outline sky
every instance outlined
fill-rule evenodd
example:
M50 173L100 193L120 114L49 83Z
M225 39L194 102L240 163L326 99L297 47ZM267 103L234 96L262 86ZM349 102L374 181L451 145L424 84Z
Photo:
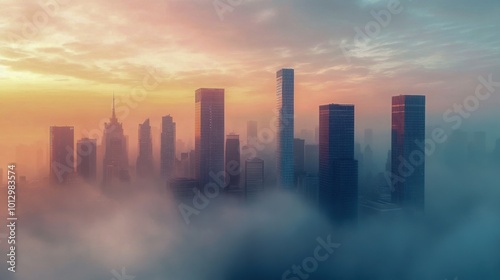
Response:
M194 90L204 87L224 88L226 92L226 133L235 132L244 136L246 120L259 120L261 127L269 126L275 107L275 72L282 67L294 67L296 76L295 108L296 130L304 128L313 129L318 123L318 105L330 103L350 103L356 105L356 122L357 132L369 126L379 132L384 140L389 140L391 96L402 94L423 94L427 96L428 125L450 125L443 121L443 113L473 94L479 83L478 78L492 76L492 81L500 81L500 39L498 35L500 3L494 0L481 1L449 0L436 1L424 0L379 1L375 0L339 1L267 0L216 1L206 0L122 0L98 1L53 0L31 1L3 0L0 18L0 164L15 158L15 148L21 144L48 146L49 125L75 125L77 139L92 131L98 130L111 114L111 99L115 92L119 116L131 140L131 148L136 148L137 125L149 117L153 127L160 127L161 116L171 114L177 123L178 135L189 145L194 137ZM463 129L489 131L492 140L500 135L499 113L500 93L499 89L486 100L482 100L476 110L463 122Z

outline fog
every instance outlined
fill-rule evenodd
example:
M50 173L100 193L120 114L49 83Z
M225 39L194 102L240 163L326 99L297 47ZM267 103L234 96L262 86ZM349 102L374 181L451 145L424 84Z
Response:
M251 205L221 195L210 200L207 207L190 216L190 223L186 224L178 208L179 204L164 190L153 185L132 184L111 192L103 192L98 187L82 184L58 187L38 185L19 186L18 200L17 257L16 273L8 272L4 260L0 274L0 279L45 280L133 279L125 276L135 276L136 280L177 279L381 279L498 279L500 275L500 183L498 165L469 166L460 172L442 163L439 156L432 156L427 159L426 190L426 216L418 219L404 216L388 219L376 216L361 217L357 228L340 228L331 225L314 206L304 202L296 194L269 192ZM294 265L301 265L305 259L312 256L318 244L318 238L338 244L325 261L317 261L317 267L311 273L283 275L288 270L292 271ZM2 189L2 219L5 219L6 190ZM0 245L2 258L6 259L7 245L4 238Z

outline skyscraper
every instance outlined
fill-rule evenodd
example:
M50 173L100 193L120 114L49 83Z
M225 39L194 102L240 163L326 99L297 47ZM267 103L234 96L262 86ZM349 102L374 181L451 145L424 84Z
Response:
M130 180L128 159L127 146L127 139L124 134L122 123L119 123L115 113L114 96L113 97L113 104L112 115L109 123L105 123L104 136L103 138L104 144L103 173L103 184L106 185L113 184L116 182L129 182Z
M240 188L240 175L241 171L240 154L240 144L239 135L233 134L229 134L226 138L226 156L225 160L226 176L226 185L230 188Z
M77 162L77 174L87 182L90 183L95 183L97 180L97 140L95 139L83 138L77 141L77 158L79 159Z
M163 180L168 180L173 179L174 175L176 154L176 124L171 116L167 115L162 117L161 147L160 150L161 157L160 162L160 170L161 176Z
M319 202L320 206L326 214L333 222L341 224L357 222L358 196L358 163L354 158L354 106L350 105L328 104L319 107L319 120L320 124L319 131Z
M67 183L69 178L74 175L74 128L70 126L52 126L50 129L50 175L49 177L52 183Z
M196 155L195 173L201 188L211 182L216 183L214 177L219 173L224 172L224 95L224 89L213 89L204 88L196 90L195 96L195 151Z
M276 166L277 174L277 186L286 189L292 189L294 186L294 107L294 69L282 69L277 72L276 76L277 86L276 91L278 120L277 125L277 141L276 158L277 162Z
M263 192L264 188L264 162L262 159L255 157L256 158L247 159L245 162L245 198L248 202L254 200L256 196Z
M136 172L138 177L143 178L150 178L154 175L153 166L153 156L152 139L151 128L149 119L146 119L143 124L139 124L138 133L138 156L136 164Z
M392 132L391 155L391 170L393 178L400 178L392 181L392 202L397 204L407 210L419 212L424 211L425 181L425 156L420 146L425 140L425 96L413 95L402 95L392 97Z

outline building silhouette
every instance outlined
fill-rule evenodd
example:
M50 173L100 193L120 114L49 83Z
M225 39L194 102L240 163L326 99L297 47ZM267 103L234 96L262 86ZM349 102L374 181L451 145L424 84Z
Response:
M74 174L75 159L74 154L74 127L70 126L52 126L50 129L50 169L49 178L52 183L67 183Z
M153 157L152 136L151 132L151 128L149 119L147 119L141 124L139 124L138 133L138 155L136 163L136 173L137 177L142 178L150 178L154 175Z
M356 223L358 212L358 163L354 158L354 106L350 105L328 104L319 107L319 179L319 204L321 208L325 213L334 223L341 224L347 224Z
M425 140L425 96L417 95L401 95L392 97L392 139L391 148L392 202L411 212L420 212L424 211L425 186L425 155L420 146Z
M277 72L276 77L277 86L276 90L278 122L277 123L277 135L276 140L277 144L276 153L276 161L277 183L278 187L286 189L294 189L294 69L282 69Z
M127 145L127 139L124 133L122 123L119 123L115 113L115 107L114 96L113 101L112 115L109 122L105 124L104 135L103 139L104 143L103 172L103 184L106 185L114 184L118 182L128 182L130 181Z
M261 158L254 157L245 161L245 182L244 186L245 200L249 202L254 201L256 197L263 193L264 189L264 162Z
M225 171L224 164L224 110L224 89L215 89L204 88L196 90L195 96L195 154L196 152L195 170L196 178L199 182L201 188L211 182L216 183L214 176Z
M225 158L226 184L229 189L236 188L240 187L241 168L240 149L240 144L239 135L233 134L229 134L226 138L226 154Z
M176 146L176 124L171 116L167 115L162 117L161 145L160 148L160 175L163 180L168 180L173 179L175 172Z
M77 157L78 159L76 169L77 169L77 173L85 182L90 183L97 183L97 140L95 139L83 138L77 141Z

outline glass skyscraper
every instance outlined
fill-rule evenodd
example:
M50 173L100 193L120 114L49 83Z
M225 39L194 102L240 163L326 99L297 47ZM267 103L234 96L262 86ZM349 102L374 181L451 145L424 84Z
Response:
M74 173L74 127L70 126L51 126L50 130L50 180L54 183L67 183L68 181Z
M319 106L319 119L320 123L319 130L319 204L322 209L333 222L339 224L354 223L357 221L358 209L358 162L354 158L354 105L348 105L331 104Z
M149 119L147 119L141 124L139 124L138 135L138 149L138 157L136 163L136 175L141 178L149 178L151 179L154 173L153 166L153 154L152 141L151 128Z
M167 115L162 117L162 129L161 133L160 156L160 175L163 180L169 180L173 179L174 175L176 154L176 124L171 116Z
M97 139L81 138L77 143L77 158L79 159L77 162L77 171L78 175L84 179L87 183L93 183L97 182Z
M240 142L239 135L233 134L228 134L226 141L226 155L225 159L226 177L226 185L230 188L239 188L240 186L241 165L240 158Z
M195 171L196 177L199 181L199 185L202 189L210 182L216 183L215 177L219 173L224 171L224 115L224 89L211 89L204 88L196 90L195 98L195 152L196 156L195 167Z
M277 129L277 143L276 156L277 162L276 166L277 170L277 184L279 188L290 189L294 188L294 69L282 69L277 72L276 76L277 82L276 96L277 98L277 112L278 116Z
M391 160L392 183L391 190L392 202L398 204L407 210L420 212L424 211L425 182L425 155L419 144L425 142L425 96L417 95L401 95L392 97L392 127Z

